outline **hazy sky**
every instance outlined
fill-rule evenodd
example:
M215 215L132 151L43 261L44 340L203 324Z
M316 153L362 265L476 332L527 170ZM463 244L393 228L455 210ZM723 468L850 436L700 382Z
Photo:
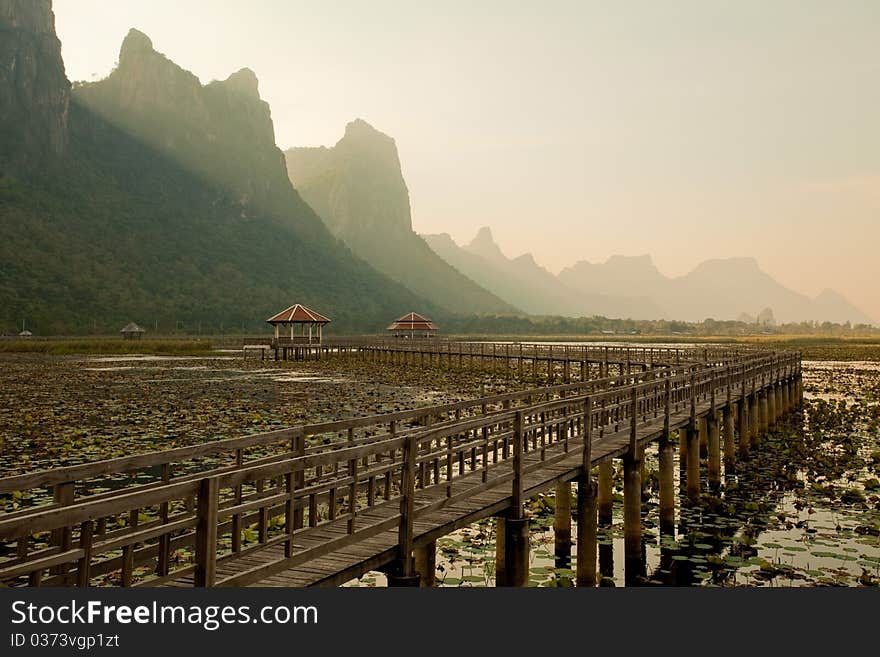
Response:
M442 2L253 0L232 3L201 0L54 0L57 26L69 78L84 81L105 76L115 64L122 39L131 26L148 33L157 49L207 82L248 66L259 75L261 96L271 104L278 146L334 144L347 121L359 116L396 139L412 201L414 226L418 232L448 232L460 242L469 240L481 225L489 225L508 256L528 251L553 272L578 260L602 261L612 254L651 254L663 273L679 276L705 258L752 255L772 275L796 290L812 295L827 287L835 288L880 321L880 1L775 0L596 2L446 1Z

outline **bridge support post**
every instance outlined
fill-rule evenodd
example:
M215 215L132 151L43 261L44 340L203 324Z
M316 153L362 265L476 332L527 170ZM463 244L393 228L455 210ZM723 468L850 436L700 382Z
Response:
M659 495L660 533L674 535L675 517L674 455L673 442L667 432L661 439L659 443Z
M555 497L554 536L554 551L557 558L570 558L572 541L571 522L571 486L570 481L556 484Z
M591 587L597 585L597 487L588 473L578 478L577 511L577 543L576 586L581 587Z
M736 452L736 448L734 426L735 408L734 404L730 403L723 408L724 455L725 465L730 468L735 467Z
M686 471L688 452L687 433L685 428L678 428L679 446L679 460L680 462L679 467L682 472Z
M741 457L746 457L750 451L749 428L749 406L748 397L744 396L738 405L739 415L739 452Z
M783 384L783 405L784 411L787 415L791 410L790 382L790 381L786 380Z
M711 489L716 490L720 487L721 479L721 448L718 418L714 411L706 419L708 438L708 482Z
M770 423L769 406L769 395L767 390L763 390L760 396L762 427L762 433L766 436L770 429L771 421Z
M758 394L754 392L750 395L749 402L749 439L750 445L757 445L760 440L760 424Z
M613 464L610 459L599 464L598 469L598 522L603 525L611 525L613 521Z
M528 585L529 575L529 520L525 518L504 518L504 564L505 580L502 586L524 587Z
M633 452L628 452L623 458L624 470L624 542L625 576L627 583L634 583L643 573L641 513L641 465Z
M496 516L495 520L496 528L496 549L495 578L496 586L506 586L505 549L505 524L503 516Z
M691 426L685 431L686 439L687 456L686 469L686 490L688 499L691 504L695 504L699 502L700 494L700 469L699 446L699 436L696 427Z
M421 583L421 578L415 570L415 564L411 561L412 566L411 570L416 574L407 575L405 574L399 574L403 571L399 563L397 566L401 571L387 574L387 579L388 587L419 587Z
M767 413L768 421L768 430L772 429L775 426L777 417L776 412L776 405L775 384L771 384L767 390L767 399L768 409Z
M708 457L709 446L708 441L708 433L707 418L699 418L697 421L697 428L699 436L699 455L701 459Z
M775 408L776 410L776 421L779 422L784 414L784 410L782 400L782 385L778 380L774 385Z
M435 583L436 569L436 542L433 541L421 547L414 548L415 570L420 577L420 583L421 587L433 587Z

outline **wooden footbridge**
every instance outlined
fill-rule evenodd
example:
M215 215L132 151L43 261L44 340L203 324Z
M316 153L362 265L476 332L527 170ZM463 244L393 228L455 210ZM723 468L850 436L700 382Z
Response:
M484 517L498 516L497 583L523 586L528 580L528 524L523 503L533 495L555 488L557 551L571 550L570 482L577 481L577 583L596 584L596 526L611 506L611 459L623 459L625 548L628 576L641 566L641 464L646 444L659 442L661 531L674 526L674 432L691 499L700 496L700 442L706 443L709 486L720 484L722 457L731 464L801 399L800 357L796 353L722 349L585 348L560 355L541 351L507 354L511 346L494 344L511 371L530 359L585 363L579 381L414 410L302 426L168 450L1 478L0 495L21 497L21 492L44 492L44 502L0 514L0 581L8 585L239 586L293 586L338 585L374 569L386 570L391 585L431 584L434 571L434 542L440 537ZM384 342L351 341L327 346L324 357L426 358L484 362L469 346L457 351L453 343L390 345ZM608 376L612 365L620 366L621 375ZM588 378L594 364L601 377ZM598 466L598 484L591 475Z

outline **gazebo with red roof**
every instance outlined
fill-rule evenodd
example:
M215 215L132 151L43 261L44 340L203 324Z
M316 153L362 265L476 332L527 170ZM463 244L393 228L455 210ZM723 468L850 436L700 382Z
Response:
M395 337L407 337L414 338L417 333L422 335L422 337L429 337L432 332L440 329L430 320L414 312L410 312L397 320L386 328L394 333Z
M274 327L274 347L285 343L292 344L321 344L322 332L322 327L332 320L300 304L295 304L265 320ZM295 328L298 324L300 328L299 335L296 335ZM289 327L289 337L287 333L287 327ZM306 327L308 327L308 332L306 335Z

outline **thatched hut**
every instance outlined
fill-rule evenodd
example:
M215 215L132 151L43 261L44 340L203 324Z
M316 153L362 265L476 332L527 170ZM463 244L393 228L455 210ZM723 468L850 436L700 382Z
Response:
M132 340L133 339L140 339L145 332L145 330L135 323L131 322L122 328L120 332L124 339Z

